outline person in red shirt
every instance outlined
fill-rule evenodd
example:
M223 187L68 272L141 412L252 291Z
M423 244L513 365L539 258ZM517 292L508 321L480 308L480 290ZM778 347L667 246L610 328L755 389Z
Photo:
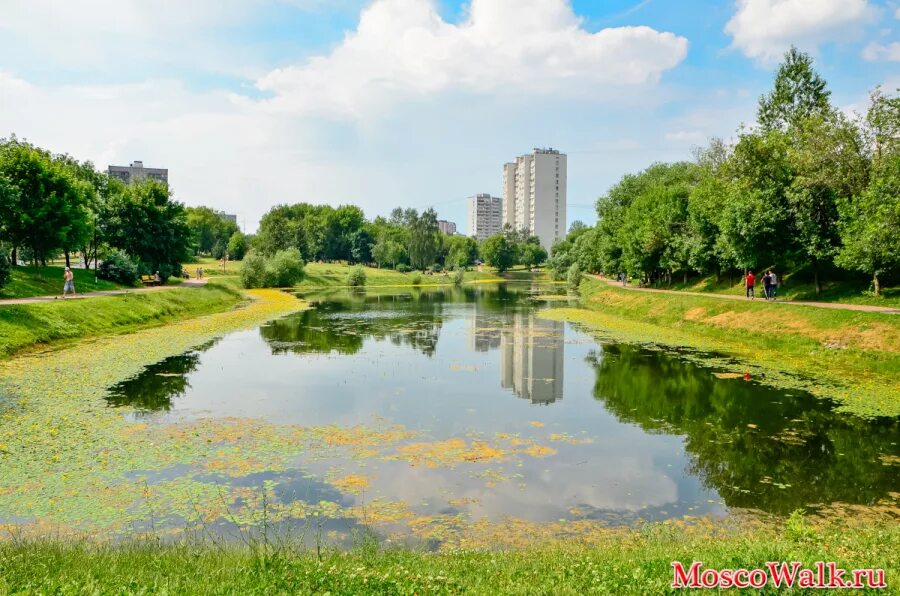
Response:
M754 289L755 283L755 277L751 269L747 274L745 279L746 287L746 294L748 299L755 299Z

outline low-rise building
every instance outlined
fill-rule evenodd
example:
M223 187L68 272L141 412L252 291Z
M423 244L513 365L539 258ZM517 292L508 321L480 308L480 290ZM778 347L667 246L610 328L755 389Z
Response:
M128 166L122 166L108 165L108 174L111 178L115 178L126 184L131 184L134 182L149 178L161 182L168 187L168 169L160 168L148 168L144 166L142 161L134 161Z

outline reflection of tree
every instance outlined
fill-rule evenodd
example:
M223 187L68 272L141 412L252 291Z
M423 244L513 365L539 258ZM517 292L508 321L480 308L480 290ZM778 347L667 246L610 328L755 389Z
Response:
M109 404L115 406L131 406L138 410L149 411L167 411L171 409L173 400L185 394L190 385L186 376L196 370L199 364L200 354L210 348L216 342L210 342L197 350L168 358L146 367L141 373L110 388L106 398Z
M900 488L900 478L894 466L883 465L880 455L897 455L898 419L865 420L835 413L827 402L733 379L717 379L704 369L670 356L630 346L605 346L602 353L590 357L596 369L594 396L622 421L638 423L644 430L686 435L685 448L693 456L692 469L710 487L716 489L729 506L758 508L770 512L786 513L798 507L840 501L867 505Z
M434 289L419 288L406 291L373 290L362 292L345 291L305 296L315 308L269 323L260 329L261 335L275 353L327 353L354 354L361 350L365 338L391 342L398 346L408 346L429 356L435 351L444 319L446 305L456 303L475 303L482 309L501 311L521 296L520 292L508 290L504 285L488 289L445 287Z

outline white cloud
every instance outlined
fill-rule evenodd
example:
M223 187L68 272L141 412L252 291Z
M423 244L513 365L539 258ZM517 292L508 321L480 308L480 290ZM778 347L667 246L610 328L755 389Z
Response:
M897 8L894 14L895 18L899 20L900 20L900 8Z
M894 42L887 44L880 44L876 42L870 42L863 50L862 54L863 58L869 61L878 61L882 60L891 61L900 61L900 42Z
M377 0L363 12L357 30L347 35L341 44L327 55L317 56L303 64L275 70L257 81L258 88L275 94L271 106L290 111L318 110L359 116L369 108L376 107L398 97L425 96L447 90L573 96L595 93L609 87L617 88L656 83L663 72L678 65L687 54L687 39L646 27L607 28L593 34L583 28L567 0L472 0L467 20L457 25L442 20L432 0Z
M808 50L814 50L823 42L853 38L859 35L865 26L877 17L877 10L866 0L737 0L735 13L725 26L725 32L733 37L732 45L749 57L766 61L777 59L792 44Z
M510 0L476 0L461 24L444 22L430 0L378 0L363 12L358 27L329 52L259 78L259 87L269 91L265 99L218 90L199 90L186 81L160 76L138 82L50 84L31 73L0 73L0 137L13 132L44 147L94 161L98 167L140 159L152 166L168 167L175 197L192 204L210 204L245 217L250 229L272 204L299 201L359 204L371 216L401 204L420 208L439 203L442 215L463 222L464 197L479 191L498 192L499 169L505 160L534 146L550 144L572 150L569 203L589 203L619 173L671 154L647 154L636 141L632 150L611 149L603 154L604 168L596 167L597 154L588 151L599 138L631 138L631 117L639 110L648 135L656 136L655 111L671 95L657 85L662 73L683 61L688 44L684 38L643 27L586 31L565 0L528 0L530 10L511 10L521 4ZM95 38L92 52L115 43L120 36L62 3L62 14L78 20L70 35ZM181 21L153 21L153 26L192 31L188 21L201 19L213 0L203 0ZM145 36L140 17L125 18L124 30ZM145 10L134 0L126 1L123 11ZM91 0L83 8L98 11L101 2ZM28 32L48 31L19 21ZM35 15L52 16L38 2ZM4 19L0 39L11 25ZM102 80L117 80L115 70Z

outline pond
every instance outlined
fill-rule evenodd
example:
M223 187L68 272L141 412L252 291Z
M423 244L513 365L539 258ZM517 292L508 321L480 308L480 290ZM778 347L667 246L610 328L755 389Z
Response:
M374 501L403 503L418 515L462 515L471 520L514 518L537 522L586 519L615 525L693 515L724 515L732 508L750 508L778 514L833 503L872 504L900 490L900 476L896 472L900 427L896 419L866 420L834 412L832 404L795 391L780 390L718 373L672 352L598 341L568 324L539 318L542 307L564 297L545 295L559 290L512 283L436 289L344 291L304 296L314 307L250 331L234 333L190 352L149 366L142 374L110 388L108 403L136 422L168 426L207 418L251 418L307 427L402 428L412 433L399 439L395 458L371 450L311 452L296 459L289 470L222 480L236 485L268 482L279 501L330 501L348 507Z

